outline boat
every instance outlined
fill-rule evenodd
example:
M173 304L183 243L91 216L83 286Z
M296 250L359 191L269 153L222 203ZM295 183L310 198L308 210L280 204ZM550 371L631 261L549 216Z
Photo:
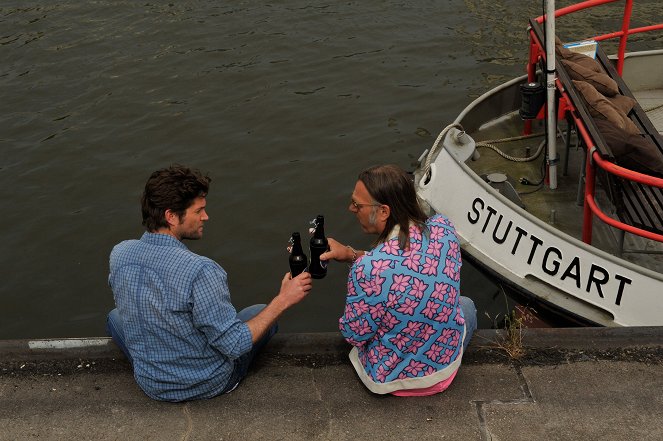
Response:
M647 23L640 27L630 26L636 0L589 0L555 10L553 1L547 0L545 14L528 22L529 58L522 75L491 90L474 100L438 135L432 147L422 154L413 176L419 199L431 211L446 214L455 225L464 257L488 275L512 297L543 314L551 314L574 326L662 326L663 322L663 132L663 48L627 52L628 36L646 33L655 42L663 30L663 23ZM622 3L617 20L603 20L606 25L615 22L618 27L602 34L565 38L554 30L575 14L606 8L609 3ZM591 69L611 90L592 94L600 89L584 70L579 76L577 66L589 60ZM606 55L611 46L616 53Z

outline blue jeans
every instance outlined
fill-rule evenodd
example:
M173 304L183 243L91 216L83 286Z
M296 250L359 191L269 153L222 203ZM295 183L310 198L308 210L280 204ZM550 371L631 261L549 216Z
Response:
M254 344L251 350L247 353L234 360L234 368L226 387L222 393L228 393L235 389L241 380L245 377L252 362L256 356L276 333L278 330L278 323L275 323L259 341ZM255 316L267 306L264 304L256 304L241 310L236 317L244 322L246 322Z
M465 352L473 334L477 327L477 311L475 306L472 300L468 297L460 296L459 299L459 303L464 316L466 333L464 342L463 343L463 352Z
M251 364L255 357L275 334L278 330L278 324L274 324L262 338L254 344L251 350L233 361L234 365L233 371L226 387L223 392L224 393L232 391L246 375ZM108 314L106 328L107 333L123 352L133 366L133 359L129 351L126 346L122 322L116 307ZM237 318L242 321L246 322L254 317L267 306L264 304L257 304L246 308L237 313Z
M131 364L133 365L133 359L131 355L126 346L122 322L118 311L116 307L109 313L107 317L106 330L108 336L112 337L112 339L125 355Z

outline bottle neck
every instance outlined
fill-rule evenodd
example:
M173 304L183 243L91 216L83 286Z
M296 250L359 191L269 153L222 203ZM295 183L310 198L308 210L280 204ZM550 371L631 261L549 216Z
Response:
M297 238L293 240L293 245L292 249L291 254L296 255L304 254L303 253L303 251L300 239L298 238Z
M324 216L320 215L317 215L315 221L315 230L313 236L314 238L319 239L324 239Z
M314 233L314 237L317 239L322 239L325 237L324 228L324 224L320 223L316 228Z

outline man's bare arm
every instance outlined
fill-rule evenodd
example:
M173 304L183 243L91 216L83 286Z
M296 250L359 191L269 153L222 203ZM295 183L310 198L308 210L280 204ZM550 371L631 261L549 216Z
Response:
M275 298L259 313L254 317L246 322L252 336L252 340L254 344L261 339L283 313L289 308L303 300L308 294L312 287L312 280L309 272L304 272L293 278L290 277L290 273L286 273L281 283L281 289Z

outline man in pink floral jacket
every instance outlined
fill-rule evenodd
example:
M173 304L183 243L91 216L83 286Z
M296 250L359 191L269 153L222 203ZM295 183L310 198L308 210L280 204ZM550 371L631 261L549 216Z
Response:
M461 256L459 243L452 223L440 213L428 219L417 202L413 181L401 168L391 165L371 167L359 174L349 208L356 216L364 232L377 235L376 246L370 251L358 251L329 237L330 251L322 255L321 259L351 262L345 311L339 322L340 330L348 342L354 346L350 354L351 361L363 383L374 393L407 396L431 395L445 390L452 382L459 368L463 353L476 327L476 310L470 298L460 296L460 278Z

